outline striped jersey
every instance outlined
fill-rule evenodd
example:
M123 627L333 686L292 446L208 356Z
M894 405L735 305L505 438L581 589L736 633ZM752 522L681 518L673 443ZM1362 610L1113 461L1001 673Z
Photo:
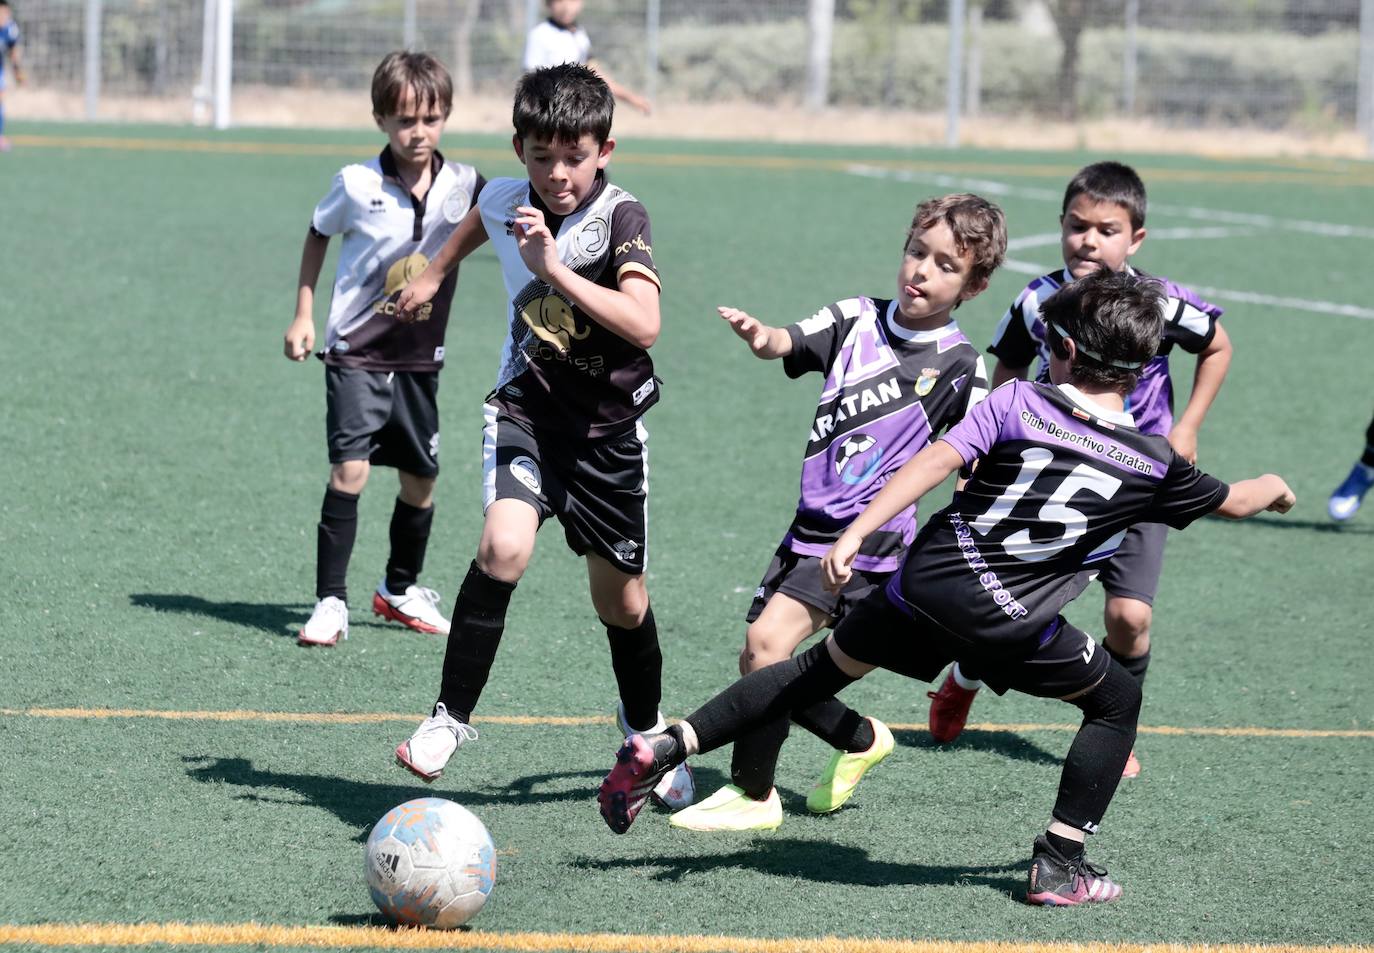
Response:
M599 174L593 191L573 213L562 218L548 211L525 179L495 178L485 187L478 202L482 223L498 255L509 300L509 327L492 402L517 419L537 428L552 429L569 438L600 438L633 431L635 422L658 398L658 386L649 352L600 325L559 291L535 276L523 262L510 224L519 206L539 207L555 237L560 258L567 267L592 282L615 289L622 278L632 273L661 284L653 260L649 218L641 202Z
M1079 590L1073 583L1081 569L1109 558L1133 522L1159 522L1180 529L1225 503L1230 487L1199 470L1175 453L1164 436L1141 433L1128 413L1107 411L1071 386L1011 381L995 390L943 437L968 464L979 463L970 480L949 505L928 520L887 590L892 602L929 618L988 657L1023 657L1052 635L1059 612Z
M22 42L22 35L19 27L15 20L11 20L0 29L0 79L3 79L6 62L9 52Z
M1127 399L1126 406L1142 432L1167 435L1173 424L1173 397L1168 360L1175 344L1190 353L1199 354L1211 343L1222 308L1204 301L1190 290L1167 279L1158 279L1165 289L1164 326L1158 353L1142 368L1137 386ZM1018 296L997 325L989 351L1011 368L1028 368L1038 357L1040 362L1033 378L1048 384L1049 349L1044 322L1040 314L1042 303L1073 278L1065 268L1033 280ZM1127 270L1143 278L1152 277L1136 269Z
M823 308L812 317L787 327L793 349L784 359L784 369L791 378L813 371L826 374L803 460L799 504L784 545L800 555L822 556L896 470L958 420L988 392L983 358L954 321L931 331L912 331L898 324L896 301L854 296ZM867 538L854 564L859 570L885 572L895 570L916 532L916 508L912 505Z
M436 151L432 161L432 183L424 199L416 199L400 179L389 146L369 162L346 166L336 175L331 190L315 209L310 230L321 237L343 235L321 357L326 364L378 371L430 372L443 367L445 334L457 279L457 271L445 278L433 300L420 309L414 322L397 321L394 300L409 282L423 271L469 210L485 181L472 166L447 161Z

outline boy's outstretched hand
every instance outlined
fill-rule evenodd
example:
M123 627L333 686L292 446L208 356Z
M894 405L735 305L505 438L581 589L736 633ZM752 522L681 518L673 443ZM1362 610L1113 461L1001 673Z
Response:
M314 346L315 340L315 332L313 320L310 316L302 316L298 315L289 326L284 338L284 353L287 358L293 361L302 362L308 358Z
M1275 500L1267 508L1268 512L1287 513L1295 504L1296 498L1294 493L1280 477L1273 477L1281 485L1281 490Z
M748 344L752 352L761 359L774 359L785 356L791 352L791 339L785 329L774 328L764 324L742 310L726 306L719 306L717 310L721 317L729 323L734 333Z

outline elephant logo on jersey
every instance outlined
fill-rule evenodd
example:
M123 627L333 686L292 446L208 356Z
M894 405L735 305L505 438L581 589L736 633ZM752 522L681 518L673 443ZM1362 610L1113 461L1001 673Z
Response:
M393 316L397 314L396 299L401 291L413 280L420 275L429 264L429 260L424 254L416 253L407 256L393 263L387 271L384 287L384 298L375 305L374 312ZM410 320L419 321L429 320L432 312L432 302L425 302L414 314Z
M846 485L859 485L868 480L877 470L883 457L883 450L872 436L861 433L855 433L846 437L840 442L835 464L836 473Z
M940 369L926 367L921 369L921 374L918 378L915 385L915 394L919 397L927 396L931 391L937 382L940 373Z
M586 339L590 333L590 327L578 329L570 304L556 293L530 300L521 311L521 316L537 337L555 347L560 353L565 354L570 350L572 341Z

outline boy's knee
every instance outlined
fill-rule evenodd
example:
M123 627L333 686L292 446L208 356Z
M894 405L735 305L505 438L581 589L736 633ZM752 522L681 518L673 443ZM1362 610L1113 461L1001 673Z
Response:
M1139 657L1149 650L1152 619L1152 606L1139 600L1122 598L1110 598L1107 602L1104 615L1104 622L1107 632L1106 643L1119 655L1129 658Z
M366 485L370 472L370 462L366 460L347 460L334 463L331 467L330 485L336 490L347 493L360 494Z
M480 542L476 560L479 568L485 573L505 582L517 582L523 575L532 554L532 542L521 533L498 530L485 532Z
M595 610L604 623L620 628L631 629L637 628L643 621L647 613L649 605L647 590L643 584L642 577L635 577L617 591L610 592L593 590L593 601Z
M436 477L429 477L403 472L399 472L399 479L400 487L399 496L407 504L415 508L425 509L432 505L433 494L436 481Z
M770 627L757 621L748 626L745 645L740 654L739 667L743 675L790 657L792 648Z

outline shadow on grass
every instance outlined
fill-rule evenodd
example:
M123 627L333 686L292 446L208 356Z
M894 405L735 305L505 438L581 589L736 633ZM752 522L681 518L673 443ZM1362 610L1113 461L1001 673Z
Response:
M1033 763L1059 766L1062 762L1062 756L1053 753L1013 731L964 730L954 741L944 744L936 743L926 731L900 730L892 732L898 745L921 749L948 749L985 752L1000 755L1009 759Z
M382 928L396 933L409 934L414 934L418 928L407 925L400 925L386 918L379 913L363 914L351 914L339 913L332 915L328 918L329 922L336 925L354 927L373 927ZM460 935L473 930L472 925L464 924L443 932L452 935Z
M1243 520L1230 520L1219 518L1213 522L1241 529L1252 528L1294 530L1345 535L1374 535L1374 522L1357 523L1350 521L1342 523L1331 520L1308 520L1292 519L1284 515L1263 513Z
M310 616L312 605L305 603L280 604L276 603L217 602L186 594L133 593L128 596L132 605L157 611L204 617L259 630L272 635L294 638L300 628ZM349 621L352 628L363 627L393 628L394 626L361 618Z
M355 781L331 775L286 773L256 768L249 759L183 755L187 776L197 781L295 793L296 798L257 792L237 795L235 799L271 804L304 805L326 809L345 823L360 830L355 839L362 842L373 824L392 806L418 797L443 796L472 809L494 805L515 805L569 801L590 802L602 775L600 771L557 772L526 776L500 788L434 791L420 784L384 784Z
M1011 895L1023 890L1030 856L1001 864L987 865L943 866L873 860L864 849L826 841L777 838L765 834L757 836L746 848L722 854L660 855L647 854L630 858L605 859L585 857L572 861L573 868L604 871L625 868L656 871L648 876L659 882L678 882L692 874L705 874L719 870L738 869L824 884L878 887L896 885L941 886L981 886Z

